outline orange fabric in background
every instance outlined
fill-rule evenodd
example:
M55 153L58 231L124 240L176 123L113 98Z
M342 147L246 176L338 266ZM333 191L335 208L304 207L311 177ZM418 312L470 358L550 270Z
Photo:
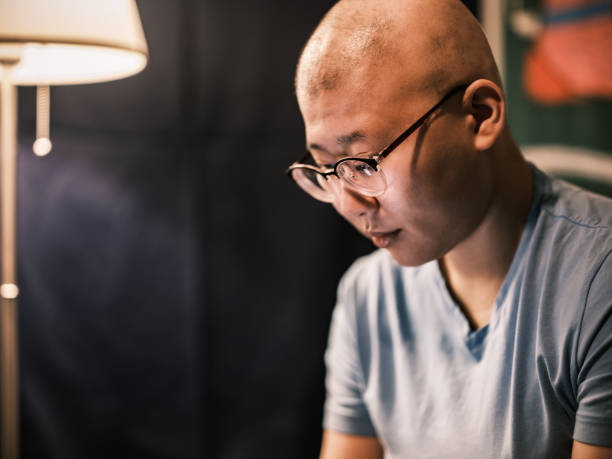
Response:
M534 100L544 103L562 103L573 99L589 97L612 98L612 16L609 11L597 15L578 18L546 25L525 57L523 80L526 91ZM576 8L585 7L603 3L583 0L549 0L544 2L546 12L553 13Z

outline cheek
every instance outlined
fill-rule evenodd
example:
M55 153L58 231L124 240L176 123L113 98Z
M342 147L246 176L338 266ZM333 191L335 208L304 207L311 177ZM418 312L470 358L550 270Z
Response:
M381 206L388 214L401 219L403 223L415 227L428 227L447 224L449 218L465 214L483 192L480 174L474 170L479 168L469 152L462 152L455 146L438 143L434 148L423 148L414 162L406 161L402 165L398 162L391 164L387 173L388 188L381 200Z
M432 202L436 200L436 195L438 191L438 184L442 175L442 168L434 169L428 166L427 169L424 164L410 164L407 160L403 163L390 164L386 173L387 181L387 190L380 200L383 208L387 209L390 214L396 213L402 216L418 213L420 209L426 209L430 207Z
M478 188L479 175L477 171L479 167L478 152L471 150L455 138L450 138L441 135L433 137L420 154L417 162L414 166L414 171L412 179L412 187L424 200L421 204L445 208L452 210L453 206L462 201L466 194L473 195L472 190Z
M399 151L397 156L387 158L388 162L384 165L388 188L386 195L389 206L395 207L408 202L413 209L428 208L437 202L454 189L460 181L459 171L456 165L457 154L450 146L436 140L419 142L416 140L407 144L405 150ZM428 136L432 133L428 130Z
M486 158L480 158L478 153L456 150L447 152L440 156L440 160L429 164L427 169L423 169L423 179L417 182L422 189L420 194L423 198L421 203L425 212L429 212L431 221L435 221L459 239L472 232L478 225L482 219L489 205L492 193L491 174L487 167Z

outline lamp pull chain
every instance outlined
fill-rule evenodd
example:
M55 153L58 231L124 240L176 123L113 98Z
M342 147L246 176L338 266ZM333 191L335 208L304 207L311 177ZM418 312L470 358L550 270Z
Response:
M33 145L33 151L38 156L45 156L51 151L52 145L49 134L50 128L50 88L47 84L42 86L37 86L37 103L36 126L36 139Z

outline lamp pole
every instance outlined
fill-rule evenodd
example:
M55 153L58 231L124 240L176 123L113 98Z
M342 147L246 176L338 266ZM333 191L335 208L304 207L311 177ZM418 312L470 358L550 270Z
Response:
M0 305L1 347L0 370L1 384L1 459L16 459L19 454L19 411L18 388L18 354L17 299L19 292L16 282L16 247L17 211L17 88L10 80L10 72L17 61L0 60L1 79L0 106L0 239L1 261Z
M17 240L17 85L39 85L92 83L128 77L141 71L147 65L148 49L135 0L107 0L103 2L84 2L80 0L66 0L51 2L47 0L0 0L0 129L0 393L0 459L17 459L19 455L18 327ZM38 129L35 153L48 152L49 144L48 133Z

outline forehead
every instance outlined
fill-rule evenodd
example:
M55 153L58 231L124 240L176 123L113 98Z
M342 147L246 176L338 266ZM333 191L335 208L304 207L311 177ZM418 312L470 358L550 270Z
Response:
M327 91L300 103L304 122L307 148L312 151L325 151L331 153L342 154L355 145L371 140L377 130L376 122L380 119L378 109L372 104L368 104L357 95L335 90Z
M305 125L307 146L312 150L313 145L331 153L343 154L352 151L350 147L358 148L362 151L378 148L407 123L418 113L413 109L418 106L416 94L402 94L402 87L388 82L385 84L355 85L346 84L337 89L321 92L314 96L307 97L303 96L298 99Z

